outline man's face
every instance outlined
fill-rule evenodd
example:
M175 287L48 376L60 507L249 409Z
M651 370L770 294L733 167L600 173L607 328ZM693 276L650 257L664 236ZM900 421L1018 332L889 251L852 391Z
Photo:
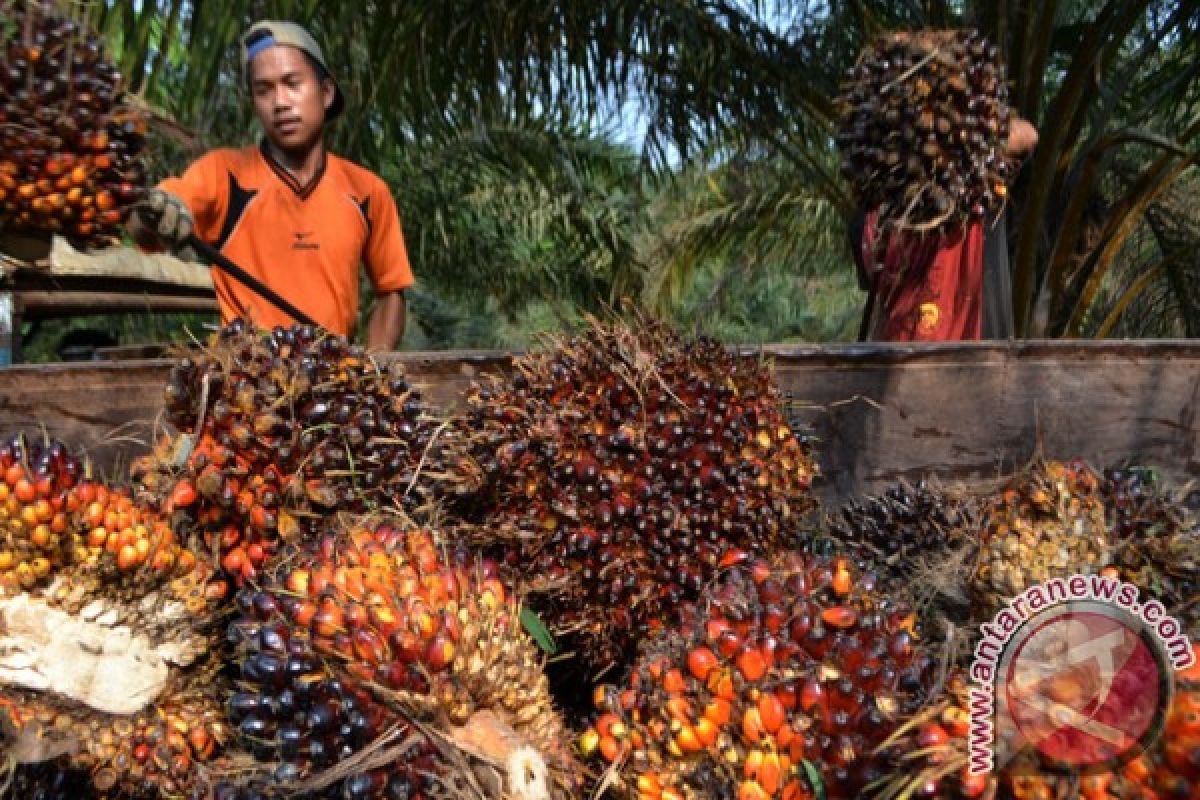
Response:
M299 49L288 46L272 46L255 56L250 65L251 91L255 111L270 141L281 150L288 151L302 150L312 145L320 135L325 113L334 100L334 87L332 81L320 82L313 66Z

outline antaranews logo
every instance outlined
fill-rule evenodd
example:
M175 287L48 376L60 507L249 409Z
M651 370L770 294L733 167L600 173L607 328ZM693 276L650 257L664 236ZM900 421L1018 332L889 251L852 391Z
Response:
M1180 623L1168 615L1159 601L1144 597L1137 586L1103 575L1074 575L1029 587L983 625L971 668L969 754L969 773L984 774L999 768L1030 767L1038 771L1081 774L1112 769L1144 752L1161 734L1174 686L1174 672L1189 669L1197 658Z

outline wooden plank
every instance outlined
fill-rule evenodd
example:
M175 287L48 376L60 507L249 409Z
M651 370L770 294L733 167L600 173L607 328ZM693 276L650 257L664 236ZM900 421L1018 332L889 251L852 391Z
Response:
M1200 342L1037 342L919 346L861 345L768 348L744 352L773 358L780 387L802 404L797 416L813 428L825 477L818 490L828 503L862 492L876 492L896 479L938 475L949 480L987 478L1027 461L1039 440L1046 457L1086 459L1098 467L1126 459L1160 468L1166 478L1178 481L1200 477ZM149 441L160 406L161 390L170 362L162 360L0 369L0 431L34 430L43 422L49 432L87 450L99 465L109 467L139 450L138 441ZM479 374L507 371L510 357L499 352L397 353L432 402L448 407Z
M107 292L84 290L30 290L15 293L19 299L27 319L46 318L81 314L112 313L131 311L158 312L218 312L217 300L214 296L194 296L133 291Z
M827 498L879 491L899 478L916 479L933 475L949 480L987 479L1008 472L1039 452L1052 459L1082 458L1098 468L1125 461L1159 467L1166 478L1179 483L1200 476L1200 342L1023 342L1019 343L924 346L835 346L820 348L767 348L776 363L778 385L805 406L798 415L818 435Z
M148 282L169 288L176 287L213 292L211 271L202 264L188 262L166 253L148 253L132 247L120 245L91 251L79 251L61 236L36 236L4 234L0 236L0 272L31 272L58 277L120 278Z

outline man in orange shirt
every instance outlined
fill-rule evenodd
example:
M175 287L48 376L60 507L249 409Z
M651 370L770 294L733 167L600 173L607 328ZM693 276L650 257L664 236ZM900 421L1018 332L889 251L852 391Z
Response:
M139 246L181 249L192 232L331 332L348 336L353 332L359 305L358 264L365 264L377 298L367 326L367 346L372 349L393 349L403 336L406 314L404 290L414 282L393 197L382 180L371 172L325 151L322 128L344 109L343 94L329 74L320 46L303 28L288 22L264 21L254 24L242 38L242 60L255 111L266 135L259 146L211 151L193 163L180 178L169 178L149 193L130 216L129 231ZM292 324L294 320L253 291L218 270L213 276L223 321L245 316L261 327Z

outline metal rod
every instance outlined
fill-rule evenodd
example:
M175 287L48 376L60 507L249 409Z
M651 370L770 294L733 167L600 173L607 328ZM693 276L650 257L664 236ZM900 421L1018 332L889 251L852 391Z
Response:
M300 323L320 327L318 323L287 300L229 259L209 244L191 233L185 242L185 247L190 247L201 257L209 262L213 267L218 268L265 299Z

